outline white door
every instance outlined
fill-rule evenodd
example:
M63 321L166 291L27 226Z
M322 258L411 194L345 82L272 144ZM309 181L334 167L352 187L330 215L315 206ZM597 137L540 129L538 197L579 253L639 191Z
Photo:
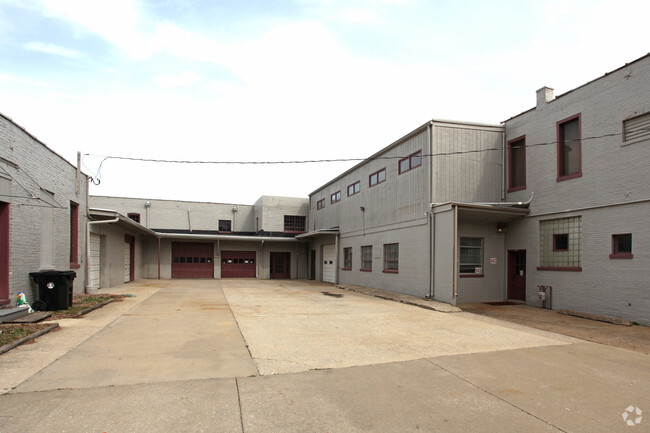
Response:
M123 281L125 282L129 282L130 280L130 275L131 253L131 247L130 243L124 243L124 276Z
M323 245L322 249L323 253L322 255L323 265L323 282L336 283L336 249L335 244L330 244L328 245Z
M97 234L91 233L89 241L90 241L89 261L89 285L91 289L97 289L100 287L101 265L101 236Z

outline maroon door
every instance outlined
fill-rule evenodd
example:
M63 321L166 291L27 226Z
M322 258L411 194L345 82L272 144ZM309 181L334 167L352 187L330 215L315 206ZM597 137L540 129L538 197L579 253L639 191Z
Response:
M214 278L213 250L213 243L208 243L172 242L172 278Z
M526 250L510 250L508 253L508 285L507 290L509 299L526 301Z
M256 264L255 266L256 255L256 251L222 251L221 256L221 278L256 278Z
M290 253L280 252L271 252L270 257L270 279L290 279Z

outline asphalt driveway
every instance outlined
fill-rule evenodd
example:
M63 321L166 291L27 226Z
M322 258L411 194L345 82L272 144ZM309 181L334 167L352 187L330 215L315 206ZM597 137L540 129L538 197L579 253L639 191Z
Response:
M308 432L401 432L405 431L480 432L608 432L647 431L647 421L638 411L650 410L650 363L647 355L592 343L467 313L441 313L341 290L330 285L298 281L223 280L133 282L111 291L138 295L107 306L83 319L62 320L61 330L0 356L4 395L0 395L0 432L47 431L122 432L127 431Z

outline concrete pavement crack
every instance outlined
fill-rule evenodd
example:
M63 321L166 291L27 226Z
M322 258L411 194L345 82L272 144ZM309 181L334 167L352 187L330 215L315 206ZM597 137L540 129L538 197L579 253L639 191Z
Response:
M459 375L451 371L436 363L431 359L426 359L426 361L459 379L480 390L487 394L488 394L503 402L524 413L556 429L561 432L565 433L569 433L569 432L534 414L528 411L484 388Z
M241 429L242 433L245 433L245 429L243 419L243 413L241 397L239 386L239 382L238 378L235 378L236 388L237 392L239 409L240 421Z

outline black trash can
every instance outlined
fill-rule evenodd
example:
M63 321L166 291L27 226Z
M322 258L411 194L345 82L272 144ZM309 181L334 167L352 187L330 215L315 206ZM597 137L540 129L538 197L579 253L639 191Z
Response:
M76 276L76 272L72 271L60 271L49 270L45 271L33 272L29 274L32 279L39 286L39 300L31 304L37 310L46 310L50 311L59 310L64 310L72 305L73 291L73 281Z

